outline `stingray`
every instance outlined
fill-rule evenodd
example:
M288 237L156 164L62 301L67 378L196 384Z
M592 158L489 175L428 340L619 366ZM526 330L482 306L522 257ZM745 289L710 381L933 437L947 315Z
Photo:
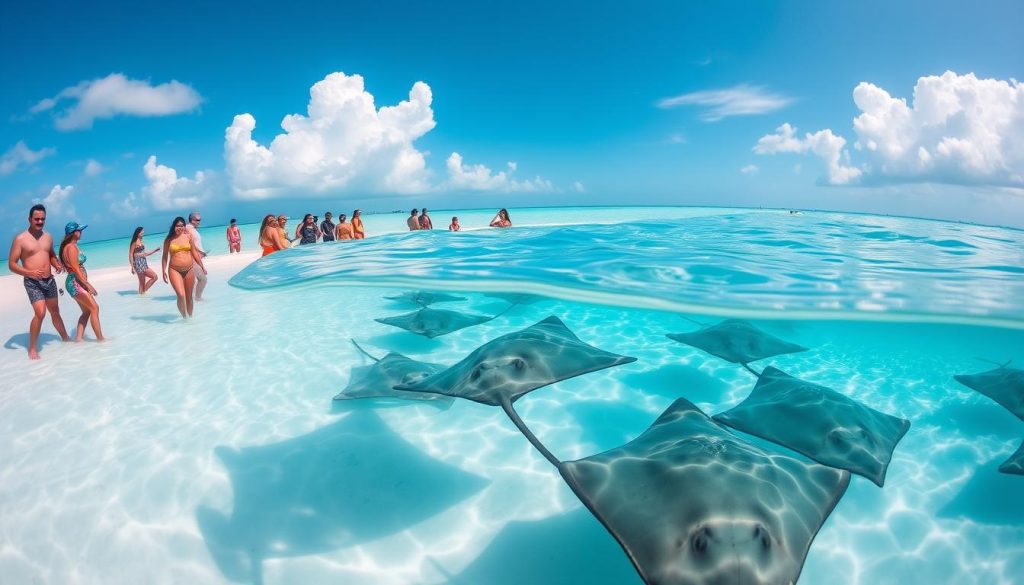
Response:
M440 292L416 291L409 291L393 296L386 296L385 299L396 301L405 302L425 307L435 303L446 302L464 301L467 298Z
M337 422L299 437L264 445L238 449L219 447L214 451L228 472L233 492L233 506L228 514L201 506L196 513L199 529L212 556L227 580L261 584L263 559L322 554L400 533L468 499L486 486L488 480L430 457L397 434L372 411L352 411Z
M551 316L527 328L499 337L478 348L461 361L447 369L415 383L395 385L400 390L434 393L461 398L484 404L501 407L528 439L551 462L557 464L557 460L531 433L512 408L512 403L533 390L573 377L611 367L633 362L636 358L614 354L584 343L555 316Z
M698 348L730 362L744 365L749 370L749 363L755 361L779 355L806 351L807 348L783 340L767 333L745 320L730 319L694 332L667 335L670 339Z
M1000 465L999 470L1002 473L1018 475L1024 475L1024 441L1022 443L1015 453L1010 456L1005 462Z
M442 309L423 308L417 311L392 317L374 319L378 322L397 327L428 338L433 338L453 332L464 328L481 324L494 319L497 315L493 317L461 313Z
M503 300L514 305L529 305L541 301L547 300L547 298L542 296L526 293L503 293L498 292L494 293L485 293L484 296Z
M625 445L590 457L558 465L568 485L617 540L645 582L659 585L719 583L790 584L797 581L812 541L848 487L850 472L807 462L779 453L766 452L732 434L682 397L674 402L642 435Z
M345 400L367 398L396 398L410 400L424 400L451 403L454 399L437 394L396 390L392 387L398 384L415 382L444 369L443 365L417 361L395 352L390 352L382 358L376 358L365 351L353 339L353 344L365 355L376 362L368 366L357 366L352 369L349 383L344 390L335 396L333 400Z
M1002 366L995 369L972 375L955 375L954 379L966 386L990 398L1008 410L1022 420L1024 420L1024 370Z
M836 391L790 376L772 366L765 368L751 394L736 407L714 416L714 420L738 430L773 442L803 454L822 464L850 471L869 479L881 487L895 447L910 427L910 421L874 410Z

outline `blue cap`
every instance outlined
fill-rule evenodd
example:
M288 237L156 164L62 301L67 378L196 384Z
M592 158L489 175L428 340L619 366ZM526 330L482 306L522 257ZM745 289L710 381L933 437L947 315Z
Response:
M65 226L65 235L69 235L76 231L81 231L87 228L87 225L80 225L74 221L69 221Z

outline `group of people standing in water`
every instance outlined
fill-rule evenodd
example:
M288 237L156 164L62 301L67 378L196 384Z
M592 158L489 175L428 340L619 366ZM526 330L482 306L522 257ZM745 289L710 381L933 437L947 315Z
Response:
M338 215L338 223L334 223L332 211L325 212L324 221L317 223L318 218L308 212L294 230L294 238L289 237L287 222L289 218L284 215L269 214L264 217L259 230L259 242L263 256L290 247L296 242L300 245L313 244L319 241L328 242L343 240L360 240L365 238L365 230L361 215L361 210L355 209L350 222L345 214ZM230 244L231 234L229 226L228 238Z
M433 229L432 219L428 216L428 210L425 208L419 209L413 208L407 221L407 225L410 231L429 230ZM507 209L501 208L490 222L488 227L497 227L506 228L512 226ZM448 228L449 231L462 231L458 216L453 216L450 224Z

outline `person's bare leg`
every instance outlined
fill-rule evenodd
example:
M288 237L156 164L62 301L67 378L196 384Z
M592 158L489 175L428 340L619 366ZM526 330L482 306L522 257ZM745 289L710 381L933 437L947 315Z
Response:
M94 297L89 294L85 299L90 306L90 311L89 320L95 335L98 342L105 341L100 324L98 303Z
M143 294L149 290L153 286L154 286L158 279L156 273L152 269L148 269L145 274L146 278L145 285L143 289Z
M186 309L188 317L192 317L194 305L193 296L193 290L196 283L195 267L192 268L184 278L184 286L186 294L185 297Z
M178 270L171 269L169 275L169 280L177 298L177 307L183 319L187 318L189 316L186 312L185 290L182 276L176 271Z
M139 284L137 293L141 295L145 293L145 283L146 277L145 273L141 273L135 272L138 279Z
M192 275L195 280L195 289L194 296L195 300L203 300L203 292L205 289L207 282L207 278L199 278L194 271L199 268L193 267Z
M52 323L63 341L67 342L71 340L66 330L65 325L59 311L59 304L58 299L55 297L51 299L46 299L45 305L51 316Z
M35 360L40 358L37 345L43 318L45 314L46 306L44 301L40 300L32 303L33 313L33 317L30 323L28 353L29 359Z

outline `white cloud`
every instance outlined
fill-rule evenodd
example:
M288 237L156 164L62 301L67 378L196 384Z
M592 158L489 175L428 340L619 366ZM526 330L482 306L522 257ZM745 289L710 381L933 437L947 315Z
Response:
M95 119L106 119L121 115L146 117L171 115L192 111L200 105L202 97L189 86L175 80L154 86L147 81L129 79L122 74L116 73L103 78L85 81L64 89L54 97L42 100L29 111L34 114L55 109L64 101L71 101L71 105L59 112L55 120L56 129L65 131L91 128Z
M56 153L56 149L52 148L43 148L37 151L31 150L23 141L19 141L0 157L0 176L11 174L21 165L31 165L46 157Z
M740 169L740 172L744 174L753 174L759 172L759 167L755 165L751 164L745 166Z
M157 164L155 156L150 156L143 168L148 184L142 188L142 193L155 210L180 210L184 208L195 206L209 195L209 186L208 175L201 171L197 172L194 179L179 177L175 169L164 165Z
M454 151L447 160L448 180L441 187L446 189L459 190L482 191L518 192L554 191L553 185L549 181L539 177L529 180L520 181L511 178L517 167L515 162L507 162L508 170L495 173L489 168L483 164L469 165L464 164L462 156Z
M284 133L277 135L268 147L255 142L251 136L257 122L251 114L237 115L225 133L225 158L235 194L241 198L254 199L264 198L286 189L301 189L326 196L335 196L342 191L415 193L429 190L431 186L424 155L413 146L413 142L434 128L431 89L426 83L418 82L413 85L408 99L394 106L376 108L373 95L364 90L364 79L358 75L349 76L339 72L330 74L312 87L306 116L295 114L286 116L281 123Z
M110 211L117 216L126 219L141 216L144 210L141 199L133 192L123 199L113 201L110 206Z
M855 154L862 161L856 168L849 166L850 154L844 148L846 140L827 129L797 139L794 128L785 123L773 134L762 137L753 150L761 155L781 152L814 153L826 160L828 183L845 184L856 180L865 185L913 182L926 182L1024 188L1024 87L1016 80L979 79L972 73L961 75L948 71L942 75L920 77L915 85L912 102L893 97L885 90L867 82L859 83L853 92L853 100L861 113L853 121Z
M74 186L69 185L64 187L58 184L53 187L47 196L41 199L35 199L34 201L42 204L46 207L49 214L58 214L69 217L74 216L76 212L71 202L71 196L74 190Z
M572 190L579 193L582 193L586 191L585 187L583 183L579 181L575 181L572 186Z
M796 128L785 123L776 129L776 133L764 136L758 142L753 151L758 154L795 153L811 153L822 159L826 166L827 183L834 185L844 185L855 181L862 173L861 169L849 165L849 153L844 149L846 142L844 138L835 135L828 128L812 134L808 133L802 138L796 137Z
M700 117L703 121L712 122L728 117L743 115L758 115L778 110L794 102L793 98L770 92L760 87L742 84L730 88L715 90L699 91L662 99L657 102L658 107L665 108L693 105L704 106L708 108Z
M96 176L102 173L106 169L103 165L94 159L89 159L85 165L84 172L86 176L91 177Z

